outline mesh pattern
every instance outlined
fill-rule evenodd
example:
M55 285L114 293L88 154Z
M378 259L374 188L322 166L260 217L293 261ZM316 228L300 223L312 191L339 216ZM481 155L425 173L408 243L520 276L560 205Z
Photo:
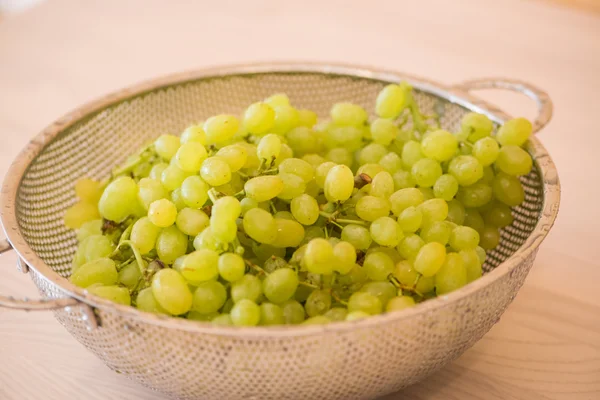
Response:
M152 388L178 398L307 399L351 399L370 398L394 391L413 383L457 357L491 328L517 293L533 262L535 251L514 269L471 295L437 308L384 324L374 329L370 326L340 332L274 337L208 334L133 321L113 310L96 310L102 327L88 331L80 309L76 308L54 312L57 318L71 334L112 368ZM71 258L76 246L75 234L63 227L62 214L75 200L72 188L75 181L84 176L104 178L111 168L145 143L164 133L178 133L191 123L222 112L238 114L249 104L276 92L286 92L297 107L314 109L322 117L326 116L332 103L338 101L353 101L371 111L377 94L385 83L377 80L319 73L263 73L196 80L155 90L109 107L64 130L31 164L22 181L17 196L17 215L21 230L29 245L47 265L64 278L69 275ZM515 222L503 230L501 244L489 256L484 269L488 272L512 255L531 234L539 218L543 203L542 182L536 169L522 179L526 192L526 202L514 211ZM443 128L455 129L467 109L425 92L416 92L416 99L425 114L440 113ZM67 293L32 269L32 277L44 297L65 297Z

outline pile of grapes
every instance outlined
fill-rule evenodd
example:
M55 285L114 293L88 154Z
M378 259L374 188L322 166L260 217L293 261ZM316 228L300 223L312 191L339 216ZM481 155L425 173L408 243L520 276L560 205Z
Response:
M440 129L438 116L421 114L408 83L387 85L378 95L375 106L376 119L369 120L366 110L352 103L334 103L329 120L318 122L314 111L294 108L285 94L277 94L249 106L241 118L231 115L218 115L188 127L179 137L165 133L117 168L105 183L83 178L74 187L80 201L65 212L65 226L77 230L79 245L73 260L71 282L100 297L147 311L217 324L241 326L326 323L397 311L459 288L480 277L487 250L493 249L500 240L499 229L512 224L511 208L522 203L525 195L518 176L529 174L533 164L530 156L522 147L533 130L530 122L522 118L510 120L494 132L494 125L484 114L466 113L456 133Z

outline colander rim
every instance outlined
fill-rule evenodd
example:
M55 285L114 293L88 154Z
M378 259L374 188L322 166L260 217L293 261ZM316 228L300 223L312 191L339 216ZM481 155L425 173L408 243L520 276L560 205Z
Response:
M48 144L67 128L105 109L149 92L200 80L231 76L277 73L307 73L344 76L389 82L408 81L415 89L435 95L471 110L483 113L495 122L501 123L510 117L493 105L463 90L405 73L359 65L349 65L337 63L288 62L270 63L227 65L175 73L152 79L118 90L79 107L63 116L37 134L15 158L5 176L0 197L0 219L7 238L18 255L47 282L57 286L69 296L92 307L108 312L115 313L137 322L164 326L169 328L215 335L274 338L305 336L330 332L342 332L379 326L436 310L440 310L486 287L510 272L535 252L548 233L557 216L560 200L560 185L555 165L545 148L534 135L530 140L527 148L534 156L534 164L540 172L544 195L541 215L534 229L520 248L511 256L491 271L460 289L446 295L433 298L401 312L388 313L350 322L335 322L327 325L266 327L226 327L144 312L132 307L117 304L90 294L86 290L76 286L53 270L30 248L20 229L17 216L16 199L20 183L29 166Z

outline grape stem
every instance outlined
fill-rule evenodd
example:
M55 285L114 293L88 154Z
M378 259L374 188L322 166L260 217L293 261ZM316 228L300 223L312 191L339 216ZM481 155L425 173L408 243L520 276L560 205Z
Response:
M399 282L397 278L390 274L387 279L395 286L400 289L409 291L414 293L420 296L421 297L423 297L423 294L422 294L415 288L416 284L412 286L408 286L403 284ZM417 281L418 283L418 278Z
M269 273L262 268L257 265L253 263L248 260L244 260L247 265L258 272L267 275L269 275Z
M154 153L154 146L155 145L151 144L140 151L137 156L128 162L112 171L112 176L115 177L131 171L137 166L146 161L150 159Z
M300 285L314 289L320 289L319 287L315 285L304 281L300 281L299 284Z
M215 204L218 199L218 194L214 188L211 188L208 192L208 196L212 203Z
M348 303L340 298L332 289L331 291L331 296L338 302L343 305L347 306Z
M142 275L144 274L146 267L146 265L139 251L133 243L129 240L122 240L117 246L111 255L111 258L118 253L118 251L121 247L125 245L130 247L132 251L133 252L139 268Z

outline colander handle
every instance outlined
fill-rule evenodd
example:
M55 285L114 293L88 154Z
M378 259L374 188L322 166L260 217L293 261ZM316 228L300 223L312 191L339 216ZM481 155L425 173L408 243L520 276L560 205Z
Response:
M68 307L78 306L80 302L73 298L46 299L34 300L25 298L21 299L10 296L5 296L0 293L0 307L30 311L38 311L62 309ZM5 239L0 241L0 254L1 254L13 249L8 241ZM18 268L24 273L28 272L29 268L19 257L18 259Z
M533 133L537 132L543 128L551 119L553 111L553 105L548 94L539 88L524 81L502 78L485 78L481 79L471 80L454 85L452 89L465 92L469 92L477 90L494 89L498 89L507 90L523 94L533 100L537 104L538 110L538 114L533 123ZM503 117L510 118L506 113L496 108L493 111L498 114L501 114Z

